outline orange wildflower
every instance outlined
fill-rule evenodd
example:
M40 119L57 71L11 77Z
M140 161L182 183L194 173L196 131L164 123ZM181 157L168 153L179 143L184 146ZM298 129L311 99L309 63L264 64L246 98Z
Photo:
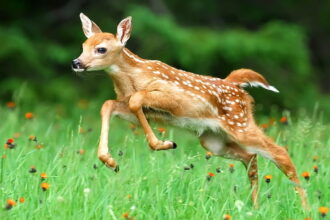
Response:
M15 133L14 133L13 137L15 138L19 138L21 135L21 133L17 132Z
M319 156L315 155L314 157L313 155L313 160L314 162L318 160L319 158Z
M322 217L325 217L328 211L328 208L326 207L321 207L320 206L319 211Z
M205 157L207 160L211 158L213 154L212 152L207 152Z
M306 171L305 170L302 174L302 175L305 179L307 182L310 178L310 173Z
M269 125L271 126L275 124L274 123L277 121L273 118L272 117L269 121Z
M33 113L32 112L28 112L25 114L25 118L28 119L33 119L34 117Z
M5 149L9 149L7 148L11 149L15 148L16 144L15 145L14 140L15 139L11 138L10 139L9 138L4 146Z
M235 170L235 165L233 164L229 164L229 172L233 173Z
M11 139L8 139L6 143L9 144L13 144L14 143L14 139L10 138Z
M130 123L129 126L131 130L132 128L133 132L136 128L136 124Z
M34 166L32 166L29 171L30 173L34 173L37 172L36 167Z
M126 212L122 214L123 219L124 218L128 218L129 216L128 212Z
M43 182L42 184L41 182L41 187L43 191L49 190L48 189L50 186L51 185L45 182Z
M7 204L5 208L8 210L10 210L14 205L15 207L16 203L13 199L8 199L7 202Z
M16 202L12 199L8 199L7 201L7 205L14 206L16 205Z
M318 173L319 169L317 165L314 165L313 167L313 171L316 173Z
M19 200L20 203L24 203L25 202L25 198L24 197L20 197Z
M230 220L232 218L229 214L225 214L223 217L224 220Z
M28 139L30 140L28 141L33 141L37 142L37 137L33 135L30 135Z
M85 134L86 132L87 131L83 128L80 128L79 131L80 134Z
M206 178L209 182L215 175L214 173L210 172L208 172L208 176L207 174Z
M272 179L272 175L267 175L265 176L264 177L264 178L266 182L266 183L270 183L271 179Z
M129 193L127 196L128 199L131 199L132 197L131 193L130 195Z
M37 149L41 149L45 147L41 144L38 144L34 147Z
M7 101L6 106L10 109L14 109L16 107L16 103L12 101L8 102Z
M264 129L266 129L270 126L267 124L261 124L260 127Z
M213 154L212 152L207 152L206 154L210 156L214 155Z
M84 149L80 149L77 153L81 154L79 155L84 155L85 154L85 150Z
M288 122L288 121L287 117L283 116L282 118L281 116L280 122L283 124L287 124Z
M41 173L40 176L42 180L44 180L48 178L47 174L45 173Z
M164 132L165 134L166 130L165 128L160 127L156 129L158 130L158 131L163 134Z

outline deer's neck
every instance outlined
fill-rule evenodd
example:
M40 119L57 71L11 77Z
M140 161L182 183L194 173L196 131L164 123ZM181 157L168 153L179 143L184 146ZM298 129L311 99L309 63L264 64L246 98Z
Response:
M116 62L108 67L106 71L113 80L114 84L115 91L119 100L125 99L141 89L143 89L144 85L148 84L148 77L144 74L143 67L147 61L139 57L128 50L128 49L124 48L118 58Z

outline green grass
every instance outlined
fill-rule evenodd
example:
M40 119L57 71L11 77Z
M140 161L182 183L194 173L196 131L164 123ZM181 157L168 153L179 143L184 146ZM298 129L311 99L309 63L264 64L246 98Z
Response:
M311 208L311 212L304 212L301 208L299 199L290 182L272 163L259 157L260 190L259 195L260 209L254 210L250 201L250 188L245 169L239 162L216 157L206 160L204 149L200 147L197 138L188 132L180 129L167 128L166 134L161 138L175 141L179 145L176 150L153 152L149 149L141 129L131 130L128 123L119 119L113 119L111 124L110 141L111 152L120 166L118 174L101 164L96 155L100 126L99 111L100 103L92 103L86 108L80 108L73 104L68 112L64 106L39 106L32 109L35 118L31 120L24 119L24 113L28 110L18 107L14 110L8 110L3 104L0 110L1 119L0 134L0 144L4 144L18 132L20 136L15 139L16 149L0 149L0 153L7 156L1 159L0 170L1 174L0 197L0 219L123 219L122 214L126 212L135 219L222 219L223 214L230 214L233 219L302 219L309 217L316 219L320 218L318 211L319 206L330 207L330 149L329 129L317 119L301 115L298 120L292 120L286 127L278 122L267 130L268 135L272 136L279 145L287 146L299 173L303 186L307 192ZM25 203L19 203L10 210L4 210L8 198L17 200L21 197L25 198ZM47 192L40 189L41 180L39 174L43 172L47 173L48 177L44 182L51 184ZM36 150L36 143L27 139L31 135L35 135L44 148ZM311 179L307 182L301 176L302 171L310 171ZM271 183L266 184L263 177L268 174L273 176ZM217 174L208 182L206 178L208 171ZM232 174L228 168L230 163L235 164L235 170ZM313 173L313 165L319 165L319 174ZM35 166L38 171L34 174L29 172L31 166ZM184 170L190 164L194 165L194 169ZM81 149L85 149L84 155L76 152ZM218 167L222 169L223 173L215 173ZM80 133L82 127L85 131L92 128L92 131ZM319 157L317 161L312 161L315 154ZM122 156L117 155L120 151L124 152ZM260 118L261 123L268 119ZM162 136L154 129L158 136Z

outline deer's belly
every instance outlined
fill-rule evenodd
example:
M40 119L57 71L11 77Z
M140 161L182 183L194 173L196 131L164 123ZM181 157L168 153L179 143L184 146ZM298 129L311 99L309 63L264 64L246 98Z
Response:
M210 131L217 132L221 131L221 126L220 121L214 118L200 118L188 117L176 116L170 113L165 111L147 108L144 111L146 115L147 118L156 121L156 122L167 123L177 127L180 127L195 131L199 134L201 134L205 131Z
M161 123L168 124L178 127L185 128L197 132L198 134L202 134L206 131L212 131L217 133L221 131L221 124L219 120L215 118L200 118L176 116L169 112L157 109L151 108L142 108L148 120L150 120ZM137 119L135 115L127 113L114 112L114 116L115 115L125 120L129 121L133 123L139 124Z

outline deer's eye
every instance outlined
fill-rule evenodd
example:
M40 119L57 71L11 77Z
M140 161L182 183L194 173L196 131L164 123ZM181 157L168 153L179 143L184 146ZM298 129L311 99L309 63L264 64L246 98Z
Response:
M105 54L107 51L107 49L103 47L98 48L96 49L97 53L101 54Z

